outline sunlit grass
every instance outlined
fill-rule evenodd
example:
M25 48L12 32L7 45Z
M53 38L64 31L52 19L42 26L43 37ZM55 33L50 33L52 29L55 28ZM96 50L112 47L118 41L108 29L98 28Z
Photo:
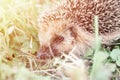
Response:
M0 0L0 67L1 65L0 72L0 80L32 80L34 79L39 80L40 78L40 77L34 74L29 71L24 67L30 65L31 67L29 68L32 68L32 64L34 61L34 56L29 55L31 54L35 54L39 46L39 44L37 36L37 18L38 14L36 8L37 10L35 3L37 3L33 0ZM24 57L26 59L23 59ZM23 60L23 63L22 61ZM24 61L25 60L27 61Z

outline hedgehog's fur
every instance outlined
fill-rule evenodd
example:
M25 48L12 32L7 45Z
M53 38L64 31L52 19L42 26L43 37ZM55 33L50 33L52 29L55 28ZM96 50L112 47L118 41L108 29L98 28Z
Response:
M94 33L93 20L95 15L98 15L99 19L99 30L100 36L102 39L102 43L105 44L110 44L115 38L119 38L120 36L119 31L120 33L120 0L62 0L60 5L54 9L47 12L42 16L40 16L39 21L39 33L40 49L37 56L42 58L50 56L50 57L58 55L62 52L68 53L75 45L78 45L79 47L80 53L85 53L85 51L89 48L91 48L95 40Z

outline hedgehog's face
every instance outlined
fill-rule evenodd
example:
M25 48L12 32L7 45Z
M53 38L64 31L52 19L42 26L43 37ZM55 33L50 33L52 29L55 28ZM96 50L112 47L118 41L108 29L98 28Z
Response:
M76 34L73 30L73 28L68 28L70 29L66 30L62 33L58 35L59 34L56 34L52 35L50 40L46 43L45 44L41 44L41 46L38 52L37 57L40 58L44 59L49 58L51 58L55 56L59 56L62 52L69 53L70 49L71 51L74 46L75 46L76 40L75 41Z

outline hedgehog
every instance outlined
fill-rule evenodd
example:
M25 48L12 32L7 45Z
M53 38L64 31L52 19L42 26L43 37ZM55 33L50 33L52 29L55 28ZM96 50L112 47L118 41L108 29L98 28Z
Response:
M41 14L38 20L39 28L39 33L38 35L40 44L40 48L37 53L37 57L42 59L49 58L50 58L61 55L63 53L61 52L68 53L76 46L78 47L80 53L84 54L88 49L92 48L95 41L94 24L94 17L96 14L99 18L99 35L101 39L101 44L111 44L113 40L119 38L120 36L119 31L120 33L120 0L61 0L59 4L59 5L48 11L46 11L42 16Z

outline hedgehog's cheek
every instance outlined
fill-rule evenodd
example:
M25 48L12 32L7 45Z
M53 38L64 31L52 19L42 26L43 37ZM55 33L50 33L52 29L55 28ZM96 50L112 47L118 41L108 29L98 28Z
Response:
M64 41L63 42L57 45L56 48L58 52L56 53L60 53L59 54L63 52L65 53L69 53L73 48L75 46L75 42L74 44L73 41L68 42Z

